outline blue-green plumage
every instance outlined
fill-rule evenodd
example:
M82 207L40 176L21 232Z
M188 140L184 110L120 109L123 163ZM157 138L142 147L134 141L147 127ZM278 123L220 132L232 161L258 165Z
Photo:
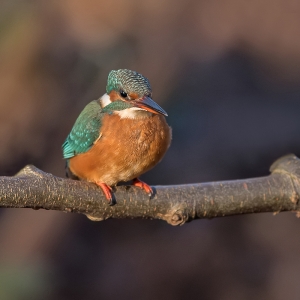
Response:
M99 136L101 125L102 119L105 114L110 114L115 111L123 110L132 106L131 104L121 101L116 101L111 103L105 107L101 108L99 100L94 100L87 105L81 113L77 119L70 133L66 139L62 146L63 152L63 156L66 160L78 154L84 153L88 151L93 145Z
M149 97L152 93L151 86L147 78L135 71L125 69L113 70L109 73L108 78L106 89L107 95L113 90L119 91L120 89L125 91L127 93L132 92L136 93L140 96L148 95Z
M100 103L96 101L93 101L86 106L77 119L70 133L62 146L63 152L63 156L66 160L78 154L83 153L89 150L99 135L99 131L101 124L101 110Z

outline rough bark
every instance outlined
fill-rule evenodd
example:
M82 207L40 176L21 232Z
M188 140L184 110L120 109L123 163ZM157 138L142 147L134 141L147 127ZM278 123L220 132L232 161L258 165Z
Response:
M182 225L187 222L195 219L208 218L248 213L271 212L278 213L284 211L299 211L300 173L300 160L292 154L278 159L271 167L271 175L264 177L231 181L200 183L183 185L159 186L154 187L155 194L150 200L145 192L136 187L126 186L118 186L114 193L116 201L115 205L109 206L103 195L102 191L95 185L91 183L60 178L44 172L33 166L26 166L15 177L0 177L0 207L11 208L26 208L56 210L86 214L90 219L99 221L111 218L139 218L162 219L173 225Z

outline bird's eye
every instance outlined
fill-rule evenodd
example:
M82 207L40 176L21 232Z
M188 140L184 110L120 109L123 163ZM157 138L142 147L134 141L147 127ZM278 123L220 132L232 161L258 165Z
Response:
M126 98L128 96L127 93L122 90L121 89L120 94L123 98Z

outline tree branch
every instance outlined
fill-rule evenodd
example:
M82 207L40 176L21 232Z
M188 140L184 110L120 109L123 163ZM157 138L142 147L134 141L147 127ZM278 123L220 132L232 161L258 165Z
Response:
M203 218L209 218L239 214L265 212L299 211L300 173L300 160L292 154L278 159L271 167L271 175L264 177L241 180L180 185L168 186L154 186L155 194L151 200L145 192L136 187L126 186L118 186L115 191L116 205L109 206L101 190L96 185L86 182L60 178L44 172L33 166L26 166L15 177L0 177L0 207L13 208L26 208L54 210L82 213L86 215L92 220L104 220L110 218L145 218L162 219L173 225L181 225L188 221Z

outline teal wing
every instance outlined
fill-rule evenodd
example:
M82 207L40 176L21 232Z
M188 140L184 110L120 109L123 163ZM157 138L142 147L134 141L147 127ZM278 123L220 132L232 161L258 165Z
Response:
M95 140L99 137L99 133L101 125L101 121L103 114L101 110L101 107L99 102L95 100L88 104L81 113L77 119L70 133L66 139L62 146L63 154L64 159L68 159L78 154L83 153L87 151L92 147Z

